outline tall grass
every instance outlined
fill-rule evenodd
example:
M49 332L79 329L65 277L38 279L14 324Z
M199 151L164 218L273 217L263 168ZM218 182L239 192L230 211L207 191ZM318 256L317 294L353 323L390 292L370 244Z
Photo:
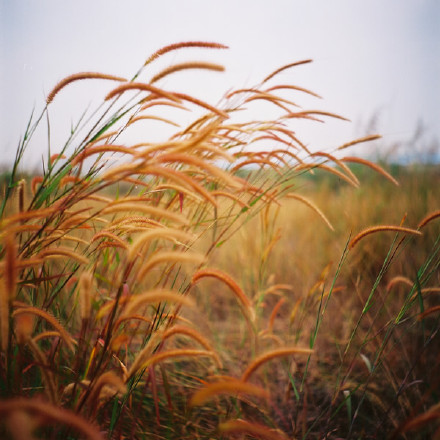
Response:
M262 438L284 438L288 435L312 436L318 426L328 436L342 404L351 408L347 434L353 433L361 403L370 397L373 374L385 364L384 378L393 367L384 362L387 341L398 331L417 301L422 305L430 277L438 268L438 242L420 269L404 302L388 311L384 297L369 328L365 328L378 286L391 261L407 241L395 239L370 295L358 294L364 303L357 321L348 322L343 342L337 342L340 357L335 379L326 383L329 404L308 418L308 401L325 349L320 337L339 291L338 279L347 256L349 234L337 269L320 268L320 275L303 297L289 295L297 289L285 272L272 277L274 253L282 238L276 227L283 202L305 207L331 229L338 219L329 219L307 194L298 194L295 185L310 173L326 172L358 187L360 181L346 164L357 160L351 156L339 157L341 150L378 137L372 136L343 145L331 152L311 152L294 131L296 119L342 118L319 110L300 110L279 92L314 94L302 87L273 83L279 73L310 61L291 63L271 73L257 87L229 92L218 107L184 93L164 89L166 77L188 69L223 71L223 66L198 61L175 64L158 71L154 67L157 59L179 49L226 49L221 44L205 42L183 42L164 47L148 58L131 80L95 72L73 74L58 83L48 95L45 110L35 120L31 119L17 150L15 162L5 184L1 208L0 319L0 413L3 419L0 432L4 438L209 438L243 433ZM98 110L85 114L59 149L49 142L43 174L22 179L19 166L50 107L73 82L107 80L110 88ZM242 120L246 110L260 100L280 112L276 120ZM133 126L146 123L164 123L172 130L162 142L152 142ZM183 129L174 119L154 112L163 106L173 115L195 108L205 111ZM217 254L230 245L241 258L237 262L241 270L220 266ZM237 248L237 238L253 218L260 219L260 230L253 229L251 243L243 249ZM295 420L287 418L281 390L285 388L286 398L294 392L298 411ZM436 309L424 307L417 323L434 340L433 330L426 325L426 316L436 316ZM420 234L416 226L411 227L395 222L384 226L390 231ZM361 358L370 373L361 379L349 375ZM383 330L386 337L365 354L366 341ZM290 307L287 332L280 331L278 313ZM394 178L377 165L362 161L393 182ZM421 226L428 229L437 217L435 213ZM383 310L390 316L381 331ZM407 379L392 384L401 388L411 382ZM353 403L358 391L362 392L358 406ZM395 429L410 429L397 424Z
M269 347L290 340L292 344L313 347L314 353L308 365L299 359L293 364L277 365L268 370L263 384L277 394L283 409L276 417L284 429L305 438L390 438L396 432L396 438L426 438L435 433L437 425L435 420L438 385L434 369L438 361L438 335L439 251L438 196L432 189L438 184L438 175L435 168L420 170L394 166L394 175L399 178L400 187L379 180L370 172L357 172L363 185L357 191L341 185L334 176L319 175L296 178L305 196L317 203L334 227L333 232L306 206L299 206L295 200L285 200L281 211L271 208L277 223L268 229L266 216L256 217L238 233L235 241L228 243L223 255L217 255L217 266L241 279L246 289L253 289L255 298L259 298L259 314L262 324L261 336ZM391 232L380 232L363 238L350 251L348 246L356 231L369 230L368 225L383 224L406 224L424 233L404 238ZM214 320L222 318L222 306L211 308L213 328L222 328ZM252 265L238 269L239 260L248 253L253 253ZM431 221L419 230L422 217ZM225 346L230 347L233 341L224 335ZM425 217L426 211L434 214Z

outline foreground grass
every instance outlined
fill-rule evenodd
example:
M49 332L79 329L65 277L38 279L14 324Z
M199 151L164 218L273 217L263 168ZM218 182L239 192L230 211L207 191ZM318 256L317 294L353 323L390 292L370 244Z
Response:
M425 422L435 418L436 379L423 373L426 365L436 365L438 268L438 201L429 194L434 176L420 186L394 193L395 178L377 165L343 154L358 143L378 139L373 135L342 146L334 151L311 153L293 130L296 119L344 118L320 110L301 111L281 92L315 95L310 91L290 84L272 85L279 73L310 61L294 62L271 73L255 88L230 92L218 108L188 95L159 87L163 78L186 69L222 70L223 66L202 62L185 62L152 72L157 59L180 49L225 49L217 43L189 42L166 46L150 57L132 79L92 72L71 75L53 87L42 115L30 121L4 186L1 208L0 319L0 434L6 438L225 438L237 435L268 439L366 437L382 433L402 435L416 426L421 436L425 435ZM20 164L38 127L66 87L81 80L115 81L98 110L82 117L63 146L54 151L50 138L43 173L29 178L19 176ZM233 121L236 114L242 116L254 101L263 101L281 111L276 120ZM170 114L197 106L207 112L184 128L155 110L165 107ZM143 130L132 132L133 127L152 122L169 125L171 132L162 142L150 142ZM381 182L359 173L358 164L375 169ZM387 216L387 198L393 198L393 215ZM402 186L411 181L412 174L402 177ZM416 194L426 194L415 207ZM373 241L384 233L389 240ZM354 187L347 193L342 184Z

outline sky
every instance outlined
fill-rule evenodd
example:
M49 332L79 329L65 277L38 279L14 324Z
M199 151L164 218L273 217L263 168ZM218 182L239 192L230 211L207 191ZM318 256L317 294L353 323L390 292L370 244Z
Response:
M373 132L384 135L382 139L360 149L360 154L385 153L385 149L398 145L402 154L416 153L421 155L440 139L440 2L436 0L221 0L127 0L123 1L107 0L0 0L0 166L9 166L33 109L37 115L43 109L46 96L58 81L70 74L83 71L94 71L131 77L151 54L162 46L181 41L215 41L229 46L228 51L211 51L190 49L167 55L157 67L190 60L206 60L225 65L226 72L184 72L168 78L163 87L195 95L215 105L230 88L252 87L277 68L291 62L311 58L315 62L283 72L278 80L311 89L324 98L316 102L302 96L295 100L304 107L335 112L350 119L351 123L327 120L325 124L299 124L297 135L311 148L330 151L340 144ZM49 112L52 151L60 147L67 138L71 126L84 109L99 102L113 85L92 82L68 86L57 98ZM36 136L26 163L32 166L40 162L47 147L47 132Z

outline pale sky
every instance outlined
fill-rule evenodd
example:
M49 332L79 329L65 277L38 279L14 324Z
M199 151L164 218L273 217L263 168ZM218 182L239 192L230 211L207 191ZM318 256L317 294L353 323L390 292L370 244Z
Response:
M329 121L321 128L311 124L299 126L297 136L310 146L329 150L357 136L363 136L371 126L384 137L370 149L404 142L411 138L421 122L425 128L421 145L440 138L440 0L162 0L158 1L140 0L0 0L0 164L10 164L33 107L38 114L44 106L45 97L57 82L67 75L83 71L96 71L129 77L135 73L149 55L161 47L174 42L196 40L221 42L231 47L228 51L185 50L164 59L162 67L177 62L193 60L207 60L225 65L226 72L181 72L164 84L165 89L190 93L215 105L227 89L254 86L278 66L311 57L315 62L283 73L279 80L308 88L320 94L325 99L311 102L300 95L295 101L304 106L335 112L349 118L353 122ZM82 83L59 95L50 110L53 151L67 139L71 124L91 102L97 104L114 84ZM45 134L33 143L28 164L40 163L45 150Z

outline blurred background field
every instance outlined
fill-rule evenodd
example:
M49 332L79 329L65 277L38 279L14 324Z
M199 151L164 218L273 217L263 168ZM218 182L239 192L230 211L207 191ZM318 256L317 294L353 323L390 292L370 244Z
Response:
M337 177L316 171L313 175L295 177L295 186L321 209L334 227L333 232L313 210L296 200L283 201L281 205L262 212L239 229L233 238L213 254L212 264L230 274L256 302L263 344L268 348L280 345L285 341L313 346L316 354L310 366L298 358L291 364L268 366L263 381L276 398L283 413L276 415L284 427L293 426L314 438L334 430L337 438L378 438L387 437L415 412L429 407L439 385L433 366L439 363L438 317L434 315L421 322L416 318L424 309L439 304L440 282L438 251L439 223L432 222L424 231L423 237L415 237L401 243L394 233L377 233L365 238L347 254L339 273L338 268L349 240L358 232L373 225L392 224L416 227L427 212L436 211L440 202L440 173L437 165L417 164L410 166L381 164L400 182L398 187L371 170L354 167L362 186L354 188L340 181ZM246 343L246 327L231 295L213 285L208 295L202 291L198 300L209 317L200 324L237 365L250 348ZM422 304L413 304L404 321L398 324L394 322L419 276L423 277L421 289L432 288L431 296ZM412 431L408 438L422 438L434 429L430 427L416 434ZM435 260L428 270L429 278L420 274L431 257ZM350 397L341 410L344 395ZM320 316L319 333L314 336ZM437 255L432 254L437 245Z

